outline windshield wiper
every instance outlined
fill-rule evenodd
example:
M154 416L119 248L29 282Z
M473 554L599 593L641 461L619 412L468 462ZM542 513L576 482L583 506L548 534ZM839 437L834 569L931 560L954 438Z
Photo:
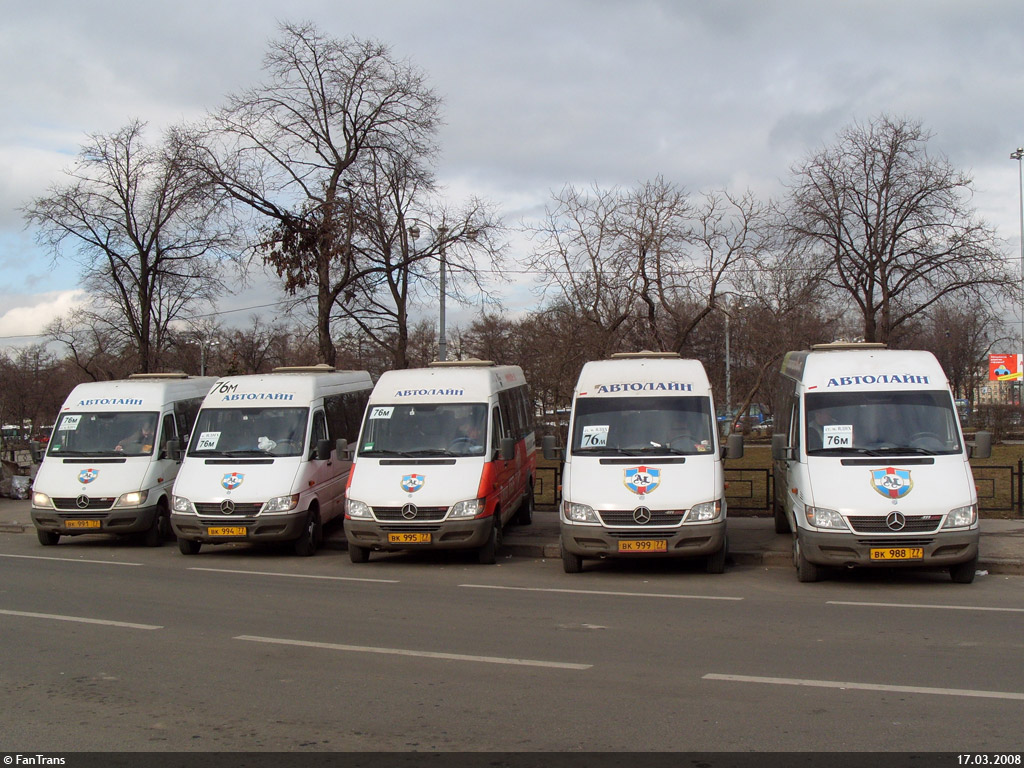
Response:
M401 451L385 449L372 449L358 452L360 456L370 457L381 456L388 456L409 457L413 455L412 453Z
M607 455L619 455L624 456L635 455L632 451L619 448L605 447L589 447L587 448L579 448L573 450L573 454L577 455L582 454Z
M922 455L937 455L938 452L918 447L906 446L886 446L875 449L878 455L887 454L895 454L910 453Z

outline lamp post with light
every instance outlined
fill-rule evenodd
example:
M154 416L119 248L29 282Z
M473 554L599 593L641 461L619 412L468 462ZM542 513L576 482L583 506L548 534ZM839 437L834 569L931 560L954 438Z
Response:
M1022 292L1021 321L1021 337L1022 351L1024 351L1024 165L1022 161L1024 157L1024 148L1018 147L1015 152L1011 153L1010 158L1018 161L1020 217L1021 281ZM1018 405L1024 404L1024 394L1022 390L1024 386L1024 379L1018 379ZM1018 373L1024 364L1024 354L1018 357Z
M445 325L446 295L446 256L445 252L447 227L442 224L436 228L424 223L427 228L433 231L439 247L440 268L439 277L439 328L438 357L439 361L446 361L446 329ZM419 237L421 232L417 223L413 223L407 230L414 243Z

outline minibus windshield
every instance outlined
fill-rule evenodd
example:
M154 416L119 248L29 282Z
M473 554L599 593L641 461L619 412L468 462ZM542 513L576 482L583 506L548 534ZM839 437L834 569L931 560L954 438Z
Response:
M713 453L715 447L710 398L697 396L676 397L637 397L577 398L575 405L571 450L573 454L589 454L602 456L693 455Z
M397 405L371 405L367 410L358 455L366 457L404 457L485 456L487 444L487 405L483 403L403 404Z
M151 412L85 412L81 413L63 413L51 436L47 456L79 456L88 457L111 456L139 456L152 454L156 443L155 434L159 413Z
M188 452L188 456L209 457L224 456L228 457L251 456L296 456L304 454L308 408L262 408L204 408L199 411Z
M935 455L960 453L962 449L956 414L950 393L942 391L888 391L878 392L860 391L837 393L808 393L805 397L805 441L808 455L877 455L914 454Z

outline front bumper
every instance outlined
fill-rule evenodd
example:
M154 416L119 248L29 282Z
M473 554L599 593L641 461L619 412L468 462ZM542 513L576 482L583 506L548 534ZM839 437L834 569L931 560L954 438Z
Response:
M428 549L478 549L487 543L494 527L493 515L485 517L462 520L410 524L394 523L383 523L371 520L344 518L344 532L349 543L372 550L389 551ZM418 541L402 541L410 538L408 534L425 534L428 539L423 536L417 536Z
M567 552L585 558L627 557L632 558L699 557L718 553L726 543L726 520L724 516L719 522L687 524L672 528L656 527L607 528L603 526L572 524L560 519L560 537L562 546ZM619 541L639 541L662 540L666 542L664 551L620 552Z
M284 542L297 540L306 530L307 511L297 511L285 514L263 515L230 518L178 513L172 512L170 518L172 528L177 538L208 544L226 543L243 541L264 542Z
M801 529L798 533L802 554L810 563L823 566L914 567L937 567L954 565L973 560L978 556L980 532L978 528L973 529L900 536L891 535L875 537L850 532L830 533ZM871 549L892 550L922 550L923 557L914 559L893 559L875 560L871 558Z
M116 508L100 511L93 510L83 511L62 510L32 507L31 512L32 522L38 530L50 532L65 536L71 536L85 534L108 534L123 535L141 533L150 530L156 523L161 507L154 506Z

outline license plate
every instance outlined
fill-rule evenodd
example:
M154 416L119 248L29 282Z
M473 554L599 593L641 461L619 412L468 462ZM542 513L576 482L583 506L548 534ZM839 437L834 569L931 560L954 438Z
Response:
M73 520L66 520L64 524L66 528L82 529L97 528L97 529L101 527L101 521L94 519L77 519Z
M894 561L917 560L923 559L924 555L923 548L915 547L892 547L890 548L872 548L870 551L870 559L873 561Z
M246 536L246 527L236 527L226 526L224 527L209 527L207 533L211 536Z
M388 542L396 544L422 544L431 542L431 533L413 533L388 533Z
M667 541L663 539L657 539L653 540L620 540L618 543L618 552L640 553L649 552L667 552Z

